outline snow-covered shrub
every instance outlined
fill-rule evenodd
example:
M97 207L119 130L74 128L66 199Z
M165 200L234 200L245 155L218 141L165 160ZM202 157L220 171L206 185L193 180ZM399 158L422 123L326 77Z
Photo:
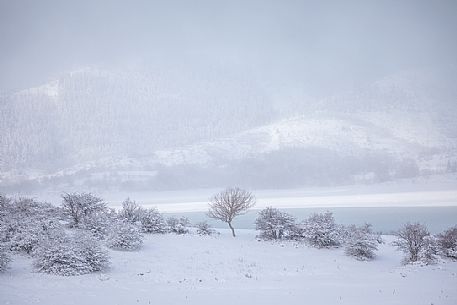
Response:
M457 226L455 226L451 228L442 233L437 236L437 242L440 252L446 257L457 259Z
M63 198L62 209L63 213L70 222L70 227L74 228L83 229L91 233L96 238L100 240L104 240L112 223L116 221L117 217L117 213L113 209L109 209L104 200L89 193L73 193L71 194L65 194L61 197Z
M190 225L188 218L184 217L179 218L179 219L175 217L170 217L167 219L168 231L168 232L178 234L185 234L189 233L189 231L187 227Z
M6 270L7 266L10 261L9 251L6 246L1 241L0 244L0 272L2 272Z
M38 272L42 272L47 273L66 276L79 275L99 271L105 269L109 263L109 258L107 252L103 250L98 240L93 237L90 233L79 231L72 236L58 234L43 241L35 253L34 265Z
M6 241L7 243L10 237L9 232L10 228L9 224L11 220L10 212L11 208L11 199L0 193L0 246L6 247Z
M260 211L255 223L256 225L256 230L260 231L259 237L263 239L272 240L288 238L292 237L295 230L295 221L294 217L287 213L281 212L280 210L270 207L268 207Z
M83 231L81 231L73 236L75 244L82 252L84 256L85 260L90 267L93 272L102 270L106 268L109 264L109 257L107 251L103 249L101 243L91 235Z
M142 232L147 233L167 233L167 225L166 221L161 213L155 208L150 208L141 210L140 223Z
M347 255L352 256L359 260L370 260L375 258L375 251L377 251L378 238L376 234L373 233L370 224L365 224L365 225L358 227L354 225L348 227L349 236L346 241L346 245L345 252Z
M340 245L339 234L339 229L337 225L334 220L333 215L331 212L328 211L324 213L316 213L312 215L307 219L303 222L299 230L299 236L303 239L313 247L322 248L336 247Z
M142 245L143 241L143 237L140 230L137 226L126 221L119 221L113 225L109 234L107 238L107 246L113 249L122 250L134 250L139 249Z
M426 226L422 224L418 223L406 223L397 233L397 240L392 243L400 250L403 251L406 255L403 262L407 263L420 261L425 263L429 263L433 262L435 258L436 248L436 244L433 238L430 234Z
M121 220L126 221L133 224L140 222L141 217L144 212L144 208L143 210L135 201L130 200L130 198L127 198L122 204L122 208L119 212L119 215L118 215Z
M10 235L7 242L11 250L20 252L24 252L28 254L33 254L33 252L39 245L42 239L46 238L50 231L58 228L62 229L60 224L58 221L50 219L51 220L43 220L29 219L29 221L25 223L10 223L11 226L9 231Z
M62 205L62 209L65 215L69 218L70 222L70 226L78 228L82 226L86 222L90 220L94 215L106 212L107 210L107 206L105 202L100 198L93 195L89 193L73 193L69 194L67 193L62 196L63 200Z
M142 232L147 233L158 233L162 234L167 232L167 225L161 213L158 212L157 209L153 208L148 208L150 209L142 209L141 212L140 220L141 228Z
M216 231L207 223L209 222L204 221L196 224L197 230L197 234L200 235L212 235L216 233Z
M100 211L92 214L86 217L82 223L80 224L80 228L85 230L89 232L96 238L100 240L104 240L106 236L107 236L112 225L118 221L117 217L117 213L112 209L105 209L107 210Z
M63 235L52 236L52 238L45 239L40 243L40 247L37 248L34 253L34 267L40 272L62 275L74 275L88 273L89 269L85 263L82 253L76 249L74 241L67 235L63 234Z
M58 214L55 208L49 204L45 203L40 203L28 198L20 198L10 202L5 215L2 218L0 226L0 236L3 242L7 242L11 250L24 252L31 254L38 245L43 236L50 229L59 226Z
M7 218L11 218L19 219L24 222L27 219L43 220L56 219L60 218L60 210L48 203L44 202L39 202L31 198L26 198L22 197L14 200L11 200L6 209L8 214Z
M8 214L10 209L11 209L11 202L12 200L8 197L1 193L0 194L0 222L5 219Z
M337 225L338 237L340 243L342 244L346 244L351 238L352 232L354 229L355 225L351 225L347 226L343 225L339 224L341 225Z
M423 249L420 254L420 261L427 264L431 264L435 262L437 260L438 250L437 242L436 238L432 235L431 235L424 237L424 245Z

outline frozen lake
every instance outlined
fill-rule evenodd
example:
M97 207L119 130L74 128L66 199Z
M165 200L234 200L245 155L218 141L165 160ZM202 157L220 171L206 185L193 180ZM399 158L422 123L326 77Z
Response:
M283 210L295 216L297 220L301 220L316 212L323 212L327 210L333 212L335 219L338 223L347 225L352 224L360 225L366 222L372 224L375 231L381 231L384 233L392 233L407 222L419 222L427 225L427 226L432 233L439 233L452 226L457 225L457 206L437 207L340 207L318 208L301 208L285 209ZM180 216L186 216L194 223L204 220L208 220L214 227L223 228L227 226L225 223L207 219L205 212L188 212L186 213L167 213L167 215ZM254 229L258 210L253 210L245 215L239 216L234 222L235 227L245 229Z
M432 232L438 232L457 224L457 177L453 175L395 181L368 185L355 185L328 187L318 187L294 189L260 190L252 190L257 199L256 209L247 214L236 219L235 225L241 228L253 228L257 210L269 206L285 210L292 214L298 219L302 219L314 212L329 210L333 212L337 221L344 224L362 224L366 222L372 223L375 230L390 232L397 229L404 223L417 221L427 224ZM218 193L222 189L209 189L151 192L123 192L111 191L93 192L106 200L111 207L120 208L122 201L128 197L145 207L155 207L164 213L176 215L185 215L193 222L204 220L209 200L213 194ZM61 202L61 191L38 194L29 194L41 200L46 200L57 205ZM225 223L211 222L216 227L225 227Z

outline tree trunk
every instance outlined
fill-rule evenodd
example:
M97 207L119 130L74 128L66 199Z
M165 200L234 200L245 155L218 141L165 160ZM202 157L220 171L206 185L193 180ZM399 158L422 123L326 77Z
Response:
M232 225L231 226L231 222L228 222L228 224L232 232L233 237L235 237L235 231Z

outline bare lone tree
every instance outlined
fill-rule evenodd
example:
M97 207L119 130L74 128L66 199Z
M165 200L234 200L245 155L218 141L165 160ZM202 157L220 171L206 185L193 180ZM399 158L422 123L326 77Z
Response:
M232 222L235 217L244 214L251 208L255 205L255 198L250 192L236 187L237 188L229 188L215 195L210 201L209 206L208 217L220 220L227 223L230 228L232 232L233 237L235 237L235 231L232 225Z

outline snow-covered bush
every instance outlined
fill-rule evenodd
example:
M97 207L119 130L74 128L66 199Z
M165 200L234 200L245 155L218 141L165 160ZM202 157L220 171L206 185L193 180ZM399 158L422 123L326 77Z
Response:
M84 218L84 222L80 223L80 228L85 230L89 232L96 238L100 240L104 240L106 236L107 236L112 225L118 221L117 217L117 213L112 209L105 209L107 210L100 211L92 214Z
M63 200L62 205L62 209L65 215L69 218L71 227L79 228L96 214L107 212L107 206L105 202L100 198L93 195L89 193L73 193L69 194L67 193L62 196Z
M134 250L139 249L142 245L143 241L143 237L140 230L137 226L126 221L119 221L113 225L109 234L107 238L107 246L113 249L122 250Z
M428 264L435 260L436 247L436 243L434 239L430 234L426 226L422 224L418 223L406 223L397 233L397 240L392 243L400 250L403 251L406 255L403 262L408 263L420 261Z
M168 232L178 234L185 234L189 233L189 229L187 228L190 224L188 218L184 217L179 218L179 219L175 217L170 217L167 219L168 231Z
M457 259L457 226L455 226L451 228L442 233L437 236L437 243L440 251L443 256L455 259Z
M0 272L4 271L6 268L10 260L9 251L9 244L7 241L7 233L5 225L5 219L3 215L2 217L2 212L4 212L1 202L2 198L0 193Z
M46 203L40 203L28 198L20 198L16 200L9 201L8 206L4 206L3 215L0 221L0 237L2 241L8 244L11 250L25 252L31 254L38 245L41 239L49 229L60 225L56 208Z
M295 221L294 217L287 213L281 212L280 210L270 207L268 207L260 211L255 223L256 225L256 230L260 231L259 237L263 239L272 240L282 239L291 237L295 231Z
M43 241L35 253L34 265L38 272L42 272L47 273L66 276L79 275L99 271L105 269L109 263L109 258L107 252L101 248L100 242L89 233L82 231L78 231L72 236L57 234Z
M432 235L431 235L424 237L424 246L420 256L420 261L427 264L431 264L435 262L437 260L438 254L438 247L436 238Z
M11 250L20 252L24 252L30 255L38 245L42 234L40 226L35 222L29 222L27 223L18 223L14 224L14 228L12 227L10 232L11 236L8 241Z
M10 261L9 251L6 246L1 241L0 244L0 272L2 272L6 270L7 266Z
M334 220L333 215L331 212L328 211L324 213L316 213L312 215L302 223L299 229L299 236L312 246L314 247L321 248L337 247L341 244L339 238L339 232L338 227Z
M96 238L100 240L104 240L113 222L115 222L117 218L117 214L114 209L109 209L104 200L89 193L73 193L71 194L65 194L61 197L63 198L62 209L63 213L70 222L70 227L73 228L83 229L91 233Z
M119 218L124 221L126 221L133 224L140 222L142 215L145 211L145 210L140 207L135 201L130 200L130 198L127 198L122 204L122 208L119 212Z
M197 234L200 235L212 235L216 233L216 231L207 223L209 222L204 221L196 224L197 230Z
M346 241L346 245L345 252L347 255L352 256L359 260L370 260L375 258L375 251L377 251L378 236L372 232L371 225L366 223L365 225L358 227L354 225L348 227L349 236Z
M4 220L8 213L11 207L11 199L3 194L1 192L0 195L0 224L2 220Z
M108 267L109 263L109 257L107 251L103 249L101 243L91 235L83 231L81 231L76 233L73 237L76 245L82 252L84 256L85 260L90 267L92 272L99 271L103 270Z
M145 233L163 234L167 232L167 225L161 213L160 213L154 208L150 208L148 209L142 209L140 219L141 231Z
M9 223L11 219L10 216L11 202L10 198L9 198L4 195L0 193L0 270L4 270L9 260L9 257L7 251L9 247L7 244L10 238L9 233Z

